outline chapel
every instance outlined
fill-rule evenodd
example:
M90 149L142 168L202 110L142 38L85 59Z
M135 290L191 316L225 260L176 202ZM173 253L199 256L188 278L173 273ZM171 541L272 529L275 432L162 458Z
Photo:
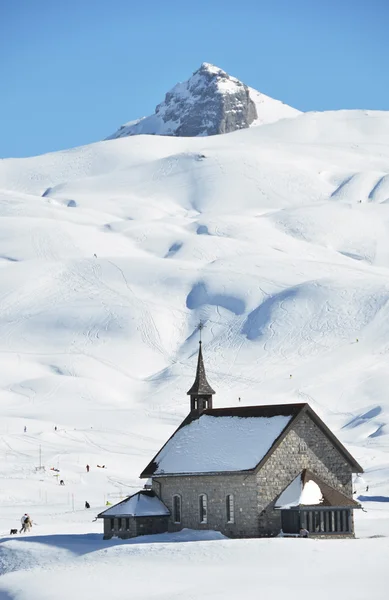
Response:
M214 391L207 379L200 340L195 381L187 393L190 399L188 415L141 473L140 477L148 480L145 489L103 512L97 516L104 519L104 535L106 539L116 536L124 538L139 535L178 531L184 528L199 530L214 530L232 538L264 537L282 535L297 535L301 529L306 529L312 537L354 537L353 511L362 507L353 497L353 473L362 473L363 469L323 421L307 403L270 404L224 408L213 408Z

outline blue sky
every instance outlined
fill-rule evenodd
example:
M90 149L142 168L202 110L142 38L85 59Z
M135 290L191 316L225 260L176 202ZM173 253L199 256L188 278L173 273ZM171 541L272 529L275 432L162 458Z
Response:
M215 64L258 90L304 111L349 108L389 109L389 78L387 72L389 53L389 0L252 0L164 0L0 0L0 157L28 156L89 143L103 138L117 129L123 122L152 113L165 94L176 82L187 79L204 61Z

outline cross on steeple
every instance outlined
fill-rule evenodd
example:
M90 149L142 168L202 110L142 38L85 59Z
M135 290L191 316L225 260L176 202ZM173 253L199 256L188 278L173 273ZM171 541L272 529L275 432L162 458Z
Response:
M191 398L191 412L194 411L201 412L208 408L212 408L212 396L215 392L207 381L204 364L202 353L202 347L201 334L204 324L200 321L198 328L200 337L197 367L195 380L193 385L187 393Z
M200 319L198 327L199 333L199 340L201 344L201 337L202 331L205 326L205 325Z

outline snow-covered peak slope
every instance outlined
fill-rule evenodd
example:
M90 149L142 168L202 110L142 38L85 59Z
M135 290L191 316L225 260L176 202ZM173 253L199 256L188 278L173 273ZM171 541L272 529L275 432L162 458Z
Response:
M188 138L139 135L32 158L0 160L0 504L23 514L32 503L42 503L42 511L58 512L51 499L73 493L82 510L86 498L94 507L138 490L138 476L190 409L186 392L193 382L197 359L199 318L204 321L203 350L207 375L215 390L214 407L271 403L309 402L365 469L371 495L389 497L389 402L387 398L389 338L389 113L365 111L342 111L308 114L219 136ZM38 487L34 468L39 464L39 446L47 468L59 465L66 488L55 487L54 473L48 471ZM0 526L9 531L10 525L0 510ZM93 468L86 479L85 464Z
M205 136L226 133L299 115L299 111L267 96L247 86L221 69L208 63L203 63L190 79L173 87L166 95L164 101L157 106L153 115L127 123L107 139L113 139L127 136L143 134L165 135L185 137Z

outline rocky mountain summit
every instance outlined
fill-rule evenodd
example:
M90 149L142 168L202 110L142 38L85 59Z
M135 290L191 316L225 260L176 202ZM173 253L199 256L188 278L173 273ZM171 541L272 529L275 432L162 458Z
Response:
M207 136L220 134L276 121L280 119L297 116L300 112L249 87L219 68L208 63L203 63L190 79L173 87L166 95L164 101L157 105L154 114L122 125L117 132L106 139L110 139L141 134L164 135L184 137Z

